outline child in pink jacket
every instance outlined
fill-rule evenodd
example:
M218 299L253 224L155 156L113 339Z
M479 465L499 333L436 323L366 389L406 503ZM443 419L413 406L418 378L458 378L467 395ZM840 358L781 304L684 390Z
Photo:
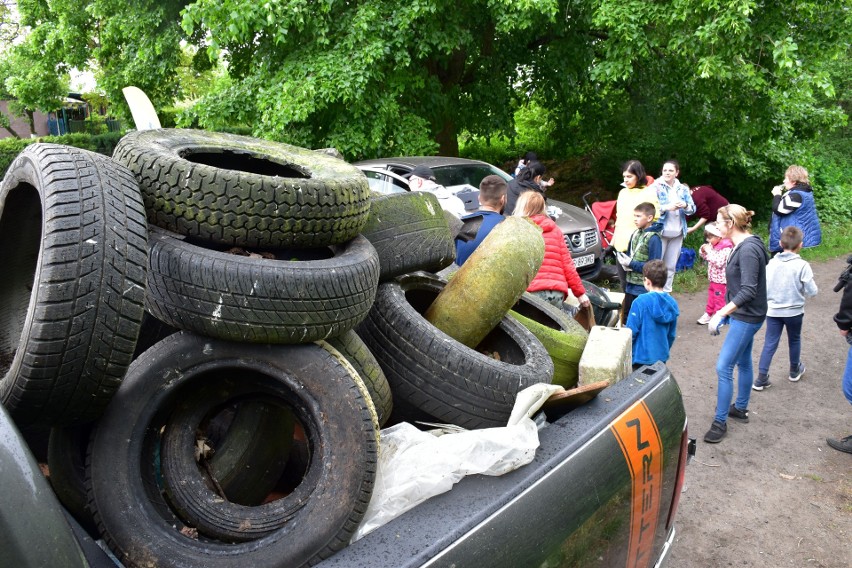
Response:
M722 238L721 233L714 223L707 223L705 227L705 237L708 242L702 245L699 250L700 256L707 262L709 283L708 296L705 312L696 322L701 325L707 325L714 313L726 304L726 277L725 272L728 258L733 248L733 242L726 238Z

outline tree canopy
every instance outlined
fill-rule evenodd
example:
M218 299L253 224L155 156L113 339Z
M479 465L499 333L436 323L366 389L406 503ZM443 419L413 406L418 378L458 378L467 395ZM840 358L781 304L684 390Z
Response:
M23 102L37 106L58 93L52 79L73 68L91 68L114 106L123 104L119 89L132 83L146 91L158 109L200 94L180 123L215 129L236 125L248 126L257 135L310 147L337 146L349 159L416 153L457 154L459 134L484 137L513 136L518 108L539 109L555 149L604 156L679 156L698 171L721 167L758 175L795 156L797 147L823 130L846 122L838 88L848 75L852 14L847 0L465 0L261 0L138 0L19 0L21 22L30 30L25 42L11 51L17 63L4 85ZM205 88L182 94L178 69L204 70L223 63L228 71Z

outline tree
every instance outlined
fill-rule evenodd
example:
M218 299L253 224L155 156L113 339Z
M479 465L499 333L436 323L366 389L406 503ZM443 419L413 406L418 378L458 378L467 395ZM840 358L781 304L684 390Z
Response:
M145 91L157 106L170 105L178 91L176 69L180 62L180 43L184 36L180 28L180 12L187 3L179 0L141 0L130 2L115 0L19 0L20 21L29 31L24 41L10 49L14 70L5 83L20 104L32 109L53 110L59 97L67 95L68 89L66 78L72 68L94 71L100 90L104 90L111 104L128 117L121 90L124 86L135 85Z
M846 0L471 0L463 2L444 0L271 0L121 1L117 0L21 0L20 10L32 30L29 54L50 53L43 66L97 66L99 82L113 103L121 101L120 88L133 83L147 92L157 107L170 106L180 93L176 70L181 66L182 43L194 49L193 66L225 65L228 73L213 82L181 120L207 128L249 125L255 134L310 147L336 146L349 158L415 153L457 154L459 133L483 137L514 134L514 111L527 105L543 109L554 146L591 154L607 162L636 155L653 162L672 156L685 158L696 173L721 168L759 177L797 156L797 142L846 121L846 113L837 103L838 76L831 63L848 56L852 14Z
M484 133L494 129L510 130L514 95L513 75L534 28L556 14L558 1L450 2L445 0L409 2L396 1L338 2L331 0L309 3L293 0L250 5L240 1L201 0L186 7L183 20L185 32L210 39L209 54L226 58L233 81L223 91L229 98L237 95L252 117L256 132L310 146L333 144L349 156L434 151L436 142L441 153L457 154L457 136L461 129ZM202 124L215 123L223 106L219 93L199 105L198 118Z
M20 28L15 7L16 3L15 0L0 0L0 52L2 52L6 46L10 46L19 36L20 32Z

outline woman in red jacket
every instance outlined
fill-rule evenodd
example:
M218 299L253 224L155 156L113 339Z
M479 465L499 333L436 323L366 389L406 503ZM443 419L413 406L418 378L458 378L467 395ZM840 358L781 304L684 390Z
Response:
M545 246L544 260L538 272L527 290L554 305L561 308L569 289L578 300L581 306L586 307L590 303L580 277L575 267L573 260L565 242L563 233L552 219L546 215L546 203L543 194L533 191L525 191L518 199L513 215L530 218L542 229Z

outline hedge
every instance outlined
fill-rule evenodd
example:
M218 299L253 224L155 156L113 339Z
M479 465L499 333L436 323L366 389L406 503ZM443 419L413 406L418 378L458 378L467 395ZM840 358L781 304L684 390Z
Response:
M83 133L78 133L59 136L50 136L24 139L10 138L0 139L0 178L4 175L9 166L21 151L29 145L38 142L61 144L80 148L111 156L116 145L124 134L120 132L108 132L102 134L94 135Z

